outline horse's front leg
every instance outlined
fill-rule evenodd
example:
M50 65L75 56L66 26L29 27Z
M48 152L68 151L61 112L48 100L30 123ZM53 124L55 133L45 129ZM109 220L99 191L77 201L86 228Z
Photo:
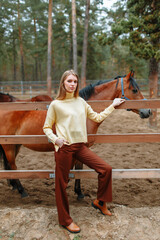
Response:
M76 179L75 181L75 185L74 190L77 195L78 195L77 198L79 200L83 199L84 197L84 195L81 190L81 184L80 179ZM74 159L75 165L75 169L79 170L82 169L83 169L83 163L79 162L79 161Z
M5 170L17 170L17 167L15 162L20 146L12 145L3 145L1 151L2 149L3 155L3 157ZM28 195L28 193L26 192L19 179L10 179L9 181L13 188L13 189L17 189L19 193L20 193L22 198L27 197Z

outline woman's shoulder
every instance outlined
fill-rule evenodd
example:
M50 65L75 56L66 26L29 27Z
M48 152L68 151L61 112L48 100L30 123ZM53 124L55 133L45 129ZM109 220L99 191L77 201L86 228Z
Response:
M83 98L79 96L80 97L78 97L80 102L86 107L88 106L88 105L87 101L83 99Z
M60 100L56 99L54 99L50 104L54 105L60 102Z
M55 99L50 103L49 107L51 108L55 108L58 104L60 101L56 99Z
M86 102L82 97L78 96L77 99L79 101L80 101L85 104Z

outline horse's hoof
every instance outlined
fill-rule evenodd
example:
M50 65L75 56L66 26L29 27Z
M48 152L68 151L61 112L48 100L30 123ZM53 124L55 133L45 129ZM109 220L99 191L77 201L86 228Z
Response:
M79 195L78 193L77 200L79 200L79 201L83 199L84 199L85 195L81 193Z
M27 192L25 191L24 190L21 194L21 198L25 198L29 196Z
M18 189L16 188L18 187L14 186L12 187L12 191L14 191Z

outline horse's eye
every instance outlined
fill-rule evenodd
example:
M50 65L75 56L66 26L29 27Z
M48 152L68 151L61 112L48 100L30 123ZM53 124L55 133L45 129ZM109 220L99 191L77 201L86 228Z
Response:
M133 89L132 91L134 94L138 92L138 90L137 89Z

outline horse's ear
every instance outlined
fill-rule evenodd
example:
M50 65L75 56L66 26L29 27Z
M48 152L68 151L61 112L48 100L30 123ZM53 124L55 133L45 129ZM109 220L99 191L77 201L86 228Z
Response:
M131 77L135 76L134 75L134 71L135 70L131 69Z
M128 73L130 74L127 74L126 78L129 79L134 76L134 71L132 70Z

